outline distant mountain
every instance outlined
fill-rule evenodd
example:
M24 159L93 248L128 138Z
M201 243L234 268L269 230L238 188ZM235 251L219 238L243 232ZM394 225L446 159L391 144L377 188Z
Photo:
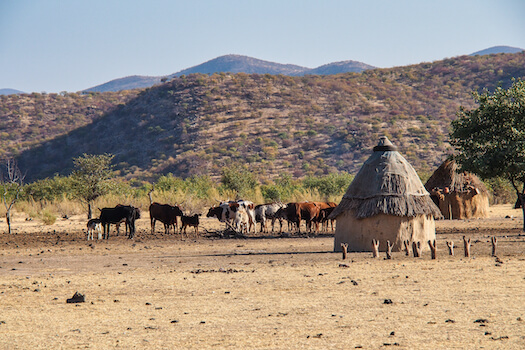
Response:
M329 75L343 73L351 72L355 72L359 73L365 70L372 69L376 68L376 67L357 61L348 60L346 61L336 62L328 64L312 69L306 71L299 75L307 75L305 74L314 75Z
M524 49L520 48L505 46L495 46L490 48L489 48L479 51L470 54L470 56L483 55L493 54L504 53L518 53L524 51Z
M195 73L199 73L210 74L222 72L256 74L270 74L275 75L279 74L288 75L299 75L303 72L310 69L304 67L288 64L282 64L261 60L247 56L237 55L224 55L201 64L178 72L171 75L170 77L180 76Z
M25 92L13 89L5 88L4 89L0 89L0 95L6 95L17 94L21 94L25 93Z
M109 82L99 85L83 90L83 92L107 92L109 91L114 92L118 91L127 90L150 87L161 82L162 77L148 76L142 76L134 75L109 81Z
M356 61L344 61L327 64L313 69L296 65L275 63L241 55L224 55L208 61L196 66L185 69L167 76L170 79L194 73L209 74L224 72L235 73L283 75L293 76L314 75L327 75L350 72L361 72L375 67ZM103 92L108 91L114 92L131 89L150 87L161 82L162 77L131 76L125 78L117 79L89 88L83 91Z

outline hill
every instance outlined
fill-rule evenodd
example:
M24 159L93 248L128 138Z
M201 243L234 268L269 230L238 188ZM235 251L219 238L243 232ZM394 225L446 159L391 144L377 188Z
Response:
M83 90L83 92L105 92L109 91L114 92L125 90L138 89L150 87L161 82L162 77L158 77L142 76L135 75L132 76L116 79L100 85Z
M357 61L348 60L346 61L336 62L320 66L316 68L303 71L302 73L296 75L328 75L344 73L351 72L356 72L358 73L367 70L376 68L376 67Z
M475 52L469 55L472 55L470 56L481 55L495 54L504 53L518 53L524 51L524 49L515 47L503 46L495 46L490 48Z
M199 73L204 74L209 74L225 72L232 73L263 74L300 76L308 74L318 74L322 75L343 73L348 72L360 72L367 69L373 69L375 67L356 61L347 61L332 63L313 69L290 64L281 64L240 55L224 55L195 66L179 71L168 76L169 79L180 76ZM94 91L98 92L113 91L113 92L127 89L144 88L152 86L160 82L163 77L154 77L132 76L127 78L116 79L100 85L84 90L85 92Z
M0 95L6 95L17 94L21 94L25 92L20 91L15 89L3 88L4 89L0 89Z
M355 172L368 157L379 136L387 135L418 171L433 171L451 151L448 141L448 128L460 105L473 108L472 91L510 85L512 77L525 77L525 53L465 56L404 67L368 70L361 73L298 77L264 74L194 74L175 78L150 88L118 93L95 93L88 95L13 95L0 97L0 109L5 117L0 123L0 145L5 155L17 153L20 166L27 174L29 180L60 174L68 174L72 167L72 158L85 153L97 154L107 152L114 154L118 175L130 179L152 179L170 172L182 178L198 174L220 175L223 167L245 165L258 174L263 182L284 172L299 177L310 174L319 175L337 171Z
M246 56L238 55L225 55L211 60L201 64L178 72L171 75L170 78L177 76L199 73L210 74L224 72L234 73L261 74L272 74L295 75L309 69L301 66L286 64L281 64L262 60Z

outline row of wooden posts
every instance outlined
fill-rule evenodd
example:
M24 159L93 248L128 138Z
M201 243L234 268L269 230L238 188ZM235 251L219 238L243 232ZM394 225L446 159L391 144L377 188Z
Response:
M471 239L463 236L464 250L464 257L470 257L471 253ZM421 242L414 242L412 244L412 249L414 257L422 257L422 247ZM437 250L436 239L428 241L431 252L431 259L436 259L436 254ZM373 256L375 258L379 257L379 240L374 239L372 240ZM393 246L388 239L387 242L386 259L392 259L392 248ZM493 236L491 237L492 251L492 256L496 256L497 238ZM454 256L454 241L445 241L449 251L449 255ZM348 243L341 243L343 258L344 261L347 257L348 247ZM405 253L406 257L410 255L410 249L409 251L410 242L406 240L404 241Z

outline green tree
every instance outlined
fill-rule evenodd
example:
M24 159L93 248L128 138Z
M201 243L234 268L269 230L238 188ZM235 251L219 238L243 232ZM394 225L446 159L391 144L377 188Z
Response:
M253 173L252 173L244 166L239 166L234 165L222 169L221 183L223 188L229 190L236 192L239 198L244 198L249 197L254 195L256 187L258 186L258 182Z
M525 81L518 79L507 89L499 87L492 93L485 91L481 93L473 92L474 98L479 105L477 109L467 110L461 107L458 113L458 118L452 122L452 130L450 135L452 144L458 152L455 158L463 170L475 173L486 179L501 177L508 179L515 190L519 201L522 205L524 217L525 218L525 160Z
M88 219L92 219L92 204L94 200L101 196L106 194L110 191L112 184L108 181L112 176L113 172L111 163L115 155L108 154L96 155L83 154L83 156L73 159L75 168L71 174L73 195L82 202L88 206Z

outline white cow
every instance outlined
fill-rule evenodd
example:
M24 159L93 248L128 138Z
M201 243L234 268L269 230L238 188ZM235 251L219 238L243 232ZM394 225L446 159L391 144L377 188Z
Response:
M261 223L261 227L260 232L267 232L267 220L271 220L272 228L272 232L274 232L274 225L276 220L278 219L280 223L282 232L282 222L283 218L275 216L278 210L285 207L286 205L282 203L270 203L268 204L263 204L255 206L255 217L256 221Z
M101 220L97 218L98 219L90 219L87 224L87 240L93 240L94 238L94 231L97 231L98 234L97 237L100 241L102 238L102 229Z

